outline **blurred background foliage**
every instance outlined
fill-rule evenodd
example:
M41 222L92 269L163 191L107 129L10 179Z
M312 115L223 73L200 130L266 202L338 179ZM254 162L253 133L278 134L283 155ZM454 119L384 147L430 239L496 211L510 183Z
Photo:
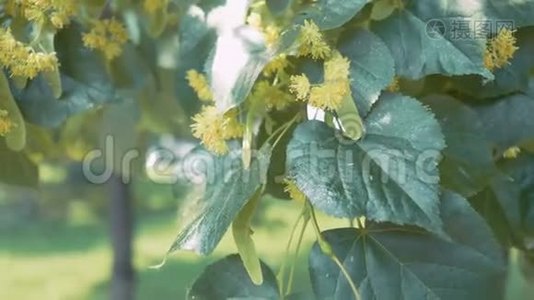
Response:
M111 273L112 253L110 244L106 190L104 186L95 186L87 183L78 175L79 165L45 165L41 168L42 184L40 191L23 188L3 186L0 190L0 299L33 299L48 300L71 299L109 299L109 288ZM177 192L168 185L156 184L146 180L135 180L133 185L135 204L134 265L137 272L137 299L180 299L192 282L208 264L236 251L232 237L227 234L212 256L204 257L182 252L170 257L166 265L157 271L149 267L159 264L175 234L179 201L172 196ZM285 242L294 221L302 208L296 203L269 198L262 202L263 207L254 219L255 237L259 254L265 262L277 269L285 254ZM527 299L534 292L534 288L528 285L517 265L517 254L512 252L509 279L508 300ZM310 247L315 239L313 232L309 229L305 235L302 251L298 258L295 287L296 292L310 290L308 277L307 258ZM325 229L338 227L348 222L319 215L319 221Z

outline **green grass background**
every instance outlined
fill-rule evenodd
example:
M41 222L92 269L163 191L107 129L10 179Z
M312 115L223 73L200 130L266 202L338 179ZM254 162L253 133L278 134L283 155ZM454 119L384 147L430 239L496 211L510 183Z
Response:
M6 232L0 231L0 299L33 300L109 299L108 294L111 254L106 225L102 222L78 221L84 219L83 214L77 216L76 221L68 224L37 223ZM177 219L175 211L151 216L137 216L135 239L135 264L137 271L137 299L183 299L187 288L207 264L228 254L236 252L231 236L227 234L213 255L209 257L199 257L191 253L177 253L170 257L166 265L157 271L148 267L160 263L177 230ZM292 224L300 212L300 207L295 203L277 201L276 205L263 206L264 213L260 219L261 226L255 228L254 238L260 255L264 261L277 271L284 255L287 239ZM304 237L303 250L298 260L295 286L293 290L309 290L306 258L313 240L313 233L310 226ZM508 295L509 299L534 299L534 287L528 287L519 274L516 266L512 264ZM330 219L324 216L319 216L320 224L324 229L347 225L347 221Z

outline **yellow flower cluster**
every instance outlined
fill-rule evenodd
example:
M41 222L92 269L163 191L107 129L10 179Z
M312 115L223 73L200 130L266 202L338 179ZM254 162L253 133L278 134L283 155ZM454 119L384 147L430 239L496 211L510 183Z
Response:
M9 29L0 29L0 64L9 70L11 75L29 79L33 79L35 77L41 72L52 71L56 69L58 65L58 60L55 53L43 53L34 51L34 49L23 44L23 43L16 40Z
M493 38L489 42L484 54L484 63L485 67L491 71L496 69L501 68L508 64L513 57L515 53L519 48L516 45L516 39L514 35L514 31L504 28Z
M237 110L232 110L225 114L218 112L215 106L204 106L200 113L196 114L193 118L194 123L191 126L193 136L201 140L202 144L210 151L214 152L215 154L222 155L226 154L229 149L226 140L242 137L244 132L244 127L237 119Z
M28 20L39 24L43 24L48 20L57 28L62 28L70 22L70 18L77 13L78 5L78 1L72 0L6 0L5 9L8 14L12 16L20 15Z
M285 186L284 191L288 193L291 199L300 203L304 203L306 201L306 197L300 190L293 181L289 179L285 179L284 182Z
M312 86L305 74L290 77L290 91L295 94L298 100L303 101L307 99L309 104L315 107L327 110L337 110L341 105L344 98L350 94L350 83L349 79L350 61L336 52L325 64L324 82L319 85Z
M521 150L519 147L515 146L513 146L504 151L503 156L503 158L508 159L514 159L518 157L521 152Z
M276 26L272 25L270 25L266 27L266 28L262 30L265 40L266 44L269 48L273 48L278 45L279 40L280 36L280 28Z
M289 60L288 62L287 57L285 54L281 54L273 59L270 63L266 65L262 73L266 76L270 76L281 73L281 72L289 66Z
M301 101L306 101L307 98L309 94L311 87L309 80L305 74L300 74L302 75L294 75L290 77L290 83L289 90L294 94L295 94L297 99Z
M302 56L310 56L314 59L324 59L330 55L331 49L325 40L323 35L320 31L318 26L312 21L305 20L303 25L301 26L299 38L299 54Z
M143 6L144 10L151 14L153 14L160 10L168 5L168 0L144 0Z
M213 100L213 96L210 87L206 78L203 74L201 74L192 68L191 70L187 71L186 75L186 79L188 80L189 85L193 88L197 95L200 100L205 101L209 101Z
M11 120L9 117L9 113L5 110L0 109L0 136L4 136L11 132L12 128L16 126L15 125Z
M82 38L85 46L91 49L96 49L102 51L107 60L111 60L119 56L122 52L122 46L128 41L128 34L123 24L115 19L108 19L104 20L99 20L94 22L93 27L89 33L85 33Z
M267 80L262 80L257 82L251 95L251 99L256 99L264 102L268 110L276 109L277 110L283 110L293 102L293 97L289 94L285 92L275 85L271 85Z

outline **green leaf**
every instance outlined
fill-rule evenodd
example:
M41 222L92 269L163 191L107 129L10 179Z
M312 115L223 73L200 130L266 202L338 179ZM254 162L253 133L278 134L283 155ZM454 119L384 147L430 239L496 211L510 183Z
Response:
M502 161L499 166L511 179L512 183L509 188L513 191L501 196L501 198L506 197L508 198L500 201L515 201L517 206L516 206L519 217L520 234L533 236L534 232L534 222L531 218L534 207L534 154L524 153L516 159ZM513 211L507 214L513 216ZM503 207L508 210L508 207ZM515 206L509 206L512 208Z
M266 4L272 14L277 15L282 14L290 5L293 1L294 0L266 0Z
M482 59L485 47L485 40L473 39L456 39L447 34L444 36L437 33L429 33L426 16L421 16L407 9L403 9L394 13L384 21L373 23L372 31L381 37L391 52L395 62L397 74L408 79L416 80L431 74L455 75L478 74L487 79L493 79L493 74L484 68ZM435 11L435 15L430 18L440 16L440 11ZM453 22L449 19L443 19L443 22ZM443 23L445 27L448 23Z
M371 19L377 21L379 21L385 19L391 15L397 7L396 6L394 2L396 0L378 0L374 1L371 13Z
M433 19L444 19L448 18L465 19L470 22L479 21L488 21L492 23L493 31L498 26L512 23L515 28L534 25L534 21L532 17L534 10L534 4L530 1L502 0L478 0L464 4L460 4L455 0L445 0L441 1L411 1L409 4L411 10L426 20ZM474 22L469 25L473 26Z
M513 21L514 26L517 27L530 26L534 25L534 19L531 17L534 13L534 2L530 1L502 0L486 0L481 2L483 2L483 6L484 12L488 19L491 19L497 21Z
M83 46L81 35L81 27L77 24L72 24L56 34L56 49L58 58L60 62L61 84L63 88L63 92L60 98L56 99L53 90L42 75L29 82L25 89L19 90L12 84L13 94L26 120L47 127L57 127L70 116L96 107L102 104L117 100L112 80L107 72L103 56Z
M195 49L206 37L210 32L207 22L205 13L202 9L197 6L191 6L181 21L179 26L180 54L184 54L189 53Z
M311 84L319 84L323 83L324 79L324 62L322 61L315 60L311 58L307 57L300 57L295 61L296 69L296 74L305 74L308 78Z
M505 269L503 252L495 241L489 229L481 217L459 196L446 191L442 197L440 209L446 231L451 240L445 240L418 228L404 227L388 224L368 224L364 229L348 228L330 230L322 233L358 288L363 299L482 299L502 299ZM340 269L329 257L324 255L317 244L313 246L309 259L310 274L314 291L318 299L353 299L352 293L344 276L340 273Z
M149 66L148 62L144 59L143 55L133 44L127 43L122 48L123 51L121 55L110 62L109 68L115 90L120 97L124 99L130 99L137 98L149 84L154 84L154 76Z
M286 176L286 149L285 147L289 142L297 124L293 124L280 139L279 146L275 147L272 152L271 161L267 174L267 182L265 188L265 192L279 199L290 200L289 194L285 190L285 185L283 181ZM261 126L258 134L257 143L260 144L264 143L271 136L272 132L280 129L286 122L294 117L301 110L298 106L294 106L286 110L271 112L269 116L270 120L265 118L263 126ZM271 131L268 130L268 122L274 123Z
M178 65L175 80L175 93L180 103L187 114L191 115L198 112L201 104L194 90L190 87L186 78L186 72L191 69L202 71L206 65L206 61L215 45L216 38L216 33L214 29L208 27L206 12L196 5L192 5L187 11L187 14L183 16L179 26L178 36L173 37L170 41L175 41L176 39L180 41L179 46L178 57L176 61ZM173 57L171 49L168 57Z
M472 195L481 190L489 183L492 176L495 175L497 170L493 160L492 149L491 145L484 135L483 125L480 121L476 112L461 102L449 96L439 95L432 95L422 99L422 102L430 107L435 114L442 128L447 146L443 152L444 159L442 161L440 167L440 174L442 185L447 188L455 191L467 197Z
M312 19L323 31L340 27L349 21L370 1L368 0L353 0L349 1L343 0L319 0L311 7L303 11L301 16L298 17L301 19Z
M470 202L477 211L486 221L492 229L499 242L506 247L523 247L523 243L521 240L521 232L520 228L521 220L521 216L519 204L519 186L509 178L504 176L499 176L494 178L489 186L469 199Z
M238 249L239 254L245 268L250 278L255 285L261 285L263 282L263 276L259 258L257 254L254 242L251 236L253 232L250 226L253 217L262 195L262 189L259 189L252 197L237 216L232 225L232 229L234 240Z
M509 234L511 240L516 247L525 247L524 241L522 240L525 236L534 234L533 222L530 217L534 208L534 154L524 153L513 159L509 159L501 161L498 166L506 177L497 178L487 190L485 195L481 195L485 201L499 202L498 203L504 214L506 220L499 220L497 219L488 221L498 230L504 230L501 228L497 228L499 222L508 224L511 231Z
M271 269L265 263L261 263L262 272L265 279L262 285L254 285L250 279L238 255L233 254L210 265L209 265L194 283L187 293L186 299L191 300L216 300L239 299L262 299L269 300L279 299L277 281Z
M408 97L392 94L384 94L365 120L366 135L358 143L343 138L336 134L335 130L318 121L308 121L298 126L287 148L287 172L302 192L309 198L313 205L329 215L352 218L364 215L369 219L377 221L387 221L400 224L415 224L439 232L441 227L438 208L439 177L437 168L440 152L445 146L440 126L431 113L418 102Z
M371 32L364 29L358 29L351 31L347 31L347 34L341 36L338 48L341 54L347 57L351 62L350 74L352 94L361 115L365 116L369 111L378 98L382 90L388 86L393 80L395 71L395 63L388 48L381 39Z
M38 167L22 152L17 152L9 149L1 137L0 139L0 165L2 166L0 169L0 182L11 185L30 187L36 187L38 184Z
M266 114L266 106L263 99L253 99L249 101L245 119L245 127L242 141L243 164L246 170L249 166L251 161L253 142L254 142L254 133L258 131L258 128L262 122Z
M54 96L58 99L62 93L61 79L60 72L58 66L54 70L45 72L44 71L43 76L50 86ZM41 33L41 40L39 46L48 53L52 53L55 52L54 39L56 34L55 30L47 29L42 29L45 31Z
M148 33L151 37L156 38L160 36L164 31L166 27L168 19L168 10L167 5L163 5L154 12L152 13L145 13L145 21Z
M203 180L192 193L194 207L188 207L184 208L185 225L181 230L168 253L178 250L191 250L203 255L211 253L215 248L232 222L248 201L265 181L267 168L270 158L271 151L269 146L264 147L254 154L253 159L249 168L245 170L242 163L241 144L234 140L230 145L230 153L224 156L215 156L201 147L196 147L183 161L183 171L188 175L194 175L202 177L189 179Z
M0 72L0 110L3 110L7 112L7 118L12 122L14 126L10 130L5 136L5 141L8 148L14 151L20 151L25 148L26 142L26 127L24 119L18 106L14 99L10 89L9 83L6 77L4 72Z
M503 98L485 105L476 106L475 108L483 124L483 128L487 139L495 145L498 155L510 147L520 145L523 143L534 141L534 120L531 116L531 112L534 111L534 96L527 93L522 93L509 96ZM534 91L534 84L530 87L530 91Z
M471 97L478 99L498 97L515 92L528 90L529 84L529 73L534 64L534 56L531 55L534 51L534 27L520 28L515 35L517 39L517 47L519 48L514 55L509 65L505 66L494 71L495 80L485 83L482 77L475 75L470 75L457 77L453 77L454 89L466 94Z
M61 63L60 68L61 74L71 78L80 84L87 85L88 89L95 89L94 93L104 98L113 90L113 86L106 68L106 62L101 53L97 51L89 49L83 45L82 36L83 28L78 24L72 24L64 30L58 32L55 39L55 46L58 58ZM66 90L64 94L68 93Z

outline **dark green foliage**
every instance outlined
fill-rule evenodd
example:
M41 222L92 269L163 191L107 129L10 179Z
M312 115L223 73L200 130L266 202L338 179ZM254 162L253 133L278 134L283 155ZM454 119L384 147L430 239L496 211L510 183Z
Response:
M461 197L445 191L440 209L446 232L450 239L443 239L417 228L386 224L369 223L365 228L360 230L352 228L336 229L324 232L324 236L358 288L363 299L502 299L503 295L502 279L504 275L504 259L499 247L483 219ZM324 255L316 243L313 248L309 258L310 274L315 293L319 299L352 299L353 295L344 276L330 258ZM469 228L470 233L466 233L465 228Z
M192 180L202 180L199 189L194 189L190 197L195 200L195 209L184 213L186 218L185 225L171 247L170 252L181 249L194 251L206 255L212 252L238 213L265 181L266 176L265 171L270 159L271 149L267 146L259 151L254 158L249 169L244 169L241 160L241 151L237 142L232 142L230 153L224 156L218 157L210 153L201 147L197 148L186 157L184 163L184 172L191 176L198 176L202 178L188 178Z
M237 299L274 299L278 299L278 288L276 279L269 267L262 262L261 265L264 281L262 285L257 286L252 283L238 255L231 255L222 259L207 267L204 271L191 287L187 294L187 299L193 300L214 300Z
M296 129L287 149L287 170L290 177L317 208L333 216L352 218L364 215L371 220L380 221L389 221L401 224L417 224L439 233L441 224L438 211L438 186L437 165L440 151L444 148L443 137L439 125L430 112L416 101L408 97L392 94L383 97L365 120L366 135L359 141L351 142L335 135L335 130L318 121L310 121L302 124ZM428 165L423 167L422 160Z

